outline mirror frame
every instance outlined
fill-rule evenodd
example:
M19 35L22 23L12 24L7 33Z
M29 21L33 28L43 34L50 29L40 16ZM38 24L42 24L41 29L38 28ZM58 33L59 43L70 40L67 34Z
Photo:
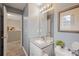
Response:
M63 10L58 13L58 32L66 32L75 33L79 33L79 31L72 31L64 30L60 30L60 14L67 11L77 8L79 8L79 4L78 4L76 5L75 5L71 7L67 8Z

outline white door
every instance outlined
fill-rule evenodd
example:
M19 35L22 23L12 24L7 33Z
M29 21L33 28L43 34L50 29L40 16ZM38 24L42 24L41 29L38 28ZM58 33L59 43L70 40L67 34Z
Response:
M8 34L7 33L7 11L5 6L3 6L3 16L4 24L3 22L4 26L4 57L6 55L7 43Z

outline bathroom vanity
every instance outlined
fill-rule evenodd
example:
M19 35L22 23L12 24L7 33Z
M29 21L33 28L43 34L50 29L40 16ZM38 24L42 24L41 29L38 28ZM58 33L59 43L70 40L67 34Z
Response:
M50 39L48 38L44 40L41 38L32 38L30 42L30 55L33 56L49 56L53 55L53 38Z

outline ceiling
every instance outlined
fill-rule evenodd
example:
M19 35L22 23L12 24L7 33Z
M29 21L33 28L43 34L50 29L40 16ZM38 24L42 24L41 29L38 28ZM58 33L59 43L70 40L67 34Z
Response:
M4 4L7 5L11 7L16 8L22 10L23 10L26 5L26 3L8 3Z
M23 10L27 3L6 3L4 4L17 9ZM37 5L41 5L41 7L47 4L45 3L43 4L35 4ZM49 14L48 15L52 14L54 12L51 11L47 13Z
M9 20L21 20L22 19L22 15L14 13L8 12L7 15Z

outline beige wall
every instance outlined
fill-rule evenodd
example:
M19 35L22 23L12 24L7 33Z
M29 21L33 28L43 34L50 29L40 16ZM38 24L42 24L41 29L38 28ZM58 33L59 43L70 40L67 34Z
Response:
M34 3L29 3L28 6L28 16L37 16L38 15L40 10L38 6Z
M8 35L8 42L13 42L14 41L21 40L21 32L19 31L10 32L9 30Z
M20 20L11 20L9 18L7 23L9 27L15 27L15 31L20 31L21 29L21 25Z
M10 42L14 41L21 40L21 38L22 26L21 27L22 23L22 15L21 15L14 13L9 12L7 13L8 17L7 26L11 27L15 27L15 31L8 31L8 42ZM11 15L8 15L9 14Z

